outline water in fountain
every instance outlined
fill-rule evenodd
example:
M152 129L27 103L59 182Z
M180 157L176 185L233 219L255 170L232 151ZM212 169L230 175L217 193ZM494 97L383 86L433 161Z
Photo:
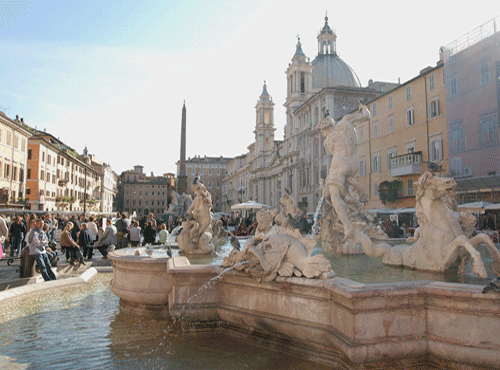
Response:
M194 300L200 297L204 297L201 295L210 288L217 282L228 272L233 270L237 267L248 263L248 261L243 261L230 267L226 268L220 273L212 278L207 282L200 287L196 293L191 296L175 316L173 319L173 325L185 319L186 316L189 312L196 304Z
M318 216L320 211L323 204L324 198L322 195L318 202L314 215L313 220L312 232L312 236L315 237L317 234L319 226L318 220Z

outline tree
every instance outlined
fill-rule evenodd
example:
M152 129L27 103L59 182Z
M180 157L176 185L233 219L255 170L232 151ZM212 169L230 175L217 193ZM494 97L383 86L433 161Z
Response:
M391 181L384 181L378 185L378 190L380 199L384 205L388 202L391 203L395 203L398 198L398 192L400 188L401 190L403 183L399 180L393 180Z

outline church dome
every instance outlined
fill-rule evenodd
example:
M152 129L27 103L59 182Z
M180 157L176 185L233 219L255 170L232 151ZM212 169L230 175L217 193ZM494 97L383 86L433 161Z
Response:
M313 69L312 78L312 86L313 90L320 90L326 87L344 86L353 87L360 87L359 79L357 77L355 73L348 64L343 61L337 54L319 54L312 62Z
M312 78L312 86L313 90L317 91L327 87L343 86L352 87L360 87L361 85L357 76L350 66L346 63L337 55L336 48L336 34L330 27L328 23L328 17L325 17L325 24L318 34L318 55L312 62L313 69Z

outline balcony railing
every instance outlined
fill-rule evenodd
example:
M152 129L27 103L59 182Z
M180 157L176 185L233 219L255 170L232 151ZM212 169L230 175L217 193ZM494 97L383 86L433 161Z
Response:
M422 152L414 152L412 153L408 153L391 158L391 173L393 177L409 175L420 174L422 173Z

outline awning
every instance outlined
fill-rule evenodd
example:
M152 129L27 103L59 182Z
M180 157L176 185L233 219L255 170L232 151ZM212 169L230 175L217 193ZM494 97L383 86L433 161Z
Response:
M456 192L459 193L468 192L489 191L493 190L500 189L500 175L493 175L491 176L473 177L455 178L457 185Z
M462 211L469 211L475 213L484 213L486 208L486 207L494 205L493 203L483 201L479 201L477 202L467 203L458 205L458 208Z
M416 212L416 208L381 208L383 209L377 208L379 209L368 209L365 211L369 213L386 214L406 214L404 213L412 214Z
M267 205L255 202L256 201L249 200L249 201L231 206L231 210L236 210L255 209L261 209L265 208L267 209L271 209L272 207Z

